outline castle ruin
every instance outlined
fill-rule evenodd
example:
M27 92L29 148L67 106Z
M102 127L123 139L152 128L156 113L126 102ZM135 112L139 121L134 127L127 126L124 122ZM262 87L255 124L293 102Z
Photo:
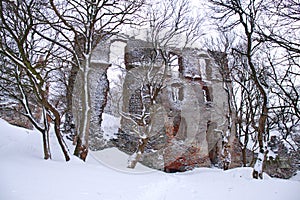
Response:
M141 80L138 76L147 74L149 60L155 54L155 59L152 63L157 73L164 74L162 81L163 85L158 92L151 121L153 126L142 157L141 162L148 166L169 172L176 171L184 171L196 167L207 167L220 164L221 154L224 142L230 135L230 127L228 94L224 86L224 78L218 64L210 53L196 48L172 49L166 51L172 58L172 63L168 63L168 67L160 69L164 61L162 56L146 41L135 39L119 39L115 37L97 46L94 50L91 62L92 62L93 72L90 76L90 83L93 112L91 122L90 149L95 150L100 150L106 147L107 142L103 142L103 131L100 126L99 112L105 103L97 94L106 87L105 82L105 73L111 64L110 51L111 44L115 42L122 42L124 48L124 57L126 72L123 84L122 99L120 108L122 113L140 113L142 108L141 101ZM133 133L132 129L134 125L132 121L123 116L119 127L118 138L108 144L113 145L130 155L136 150L140 138ZM75 104L74 118L79 115L78 108Z

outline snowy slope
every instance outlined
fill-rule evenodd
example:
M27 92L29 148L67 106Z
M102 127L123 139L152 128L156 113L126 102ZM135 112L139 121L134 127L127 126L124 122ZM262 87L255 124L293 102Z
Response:
M136 165L135 169L131 169L127 168L129 155L125 154L125 153L120 151L115 147L113 148L108 148L101 151L90 152L90 153L88 161L94 162L95 161L100 162L98 163L102 165L119 172L132 173L142 173L153 172L156 170L147 167L139 163Z
M52 139L52 146L53 160L47 161L43 160L42 155L42 149L40 135L36 132L14 127L0 119L0 200L117 200L121 199L126 200L174 200L178 199L199 200L217 200L221 199L240 200L266 199L273 200L299 200L300 181L273 179L267 176L263 181L251 179L251 168L240 168L226 171L226 172L216 169L197 169L190 172L175 174L166 174L162 172L147 170L142 173L138 170L134 173L112 169L110 164L102 165L99 159L105 162L113 162L115 157L115 166L122 165L117 160L127 156L119 152L115 149L109 149L101 153L94 152L88 157L88 161L84 163L74 157L67 163L63 161L63 157L59 151L56 141Z

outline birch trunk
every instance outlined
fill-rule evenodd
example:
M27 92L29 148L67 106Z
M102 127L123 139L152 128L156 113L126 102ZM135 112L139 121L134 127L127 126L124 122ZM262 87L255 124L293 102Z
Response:
M82 112L79 123L78 121L77 123L79 124L77 130L78 130L78 134L74 154L84 161L85 161L88 153L89 144L88 143L90 127L91 113L91 101L89 91L88 74L89 76L90 66L91 54L87 54L85 58L85 66L79 71L79 75L83 76L82 77L82 91L81 96Z

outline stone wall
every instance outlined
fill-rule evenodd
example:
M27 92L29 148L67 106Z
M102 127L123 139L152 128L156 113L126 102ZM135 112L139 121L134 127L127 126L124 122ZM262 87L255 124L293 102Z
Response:
M89 144L89 148L92 150L101 150L107 147L106 143L103 139L103 130L101 129L102 115L105 106L107 102L107 94L109 87L109 83L107 77L107 70L110 65L109 55L110 51L110 46L111 40L107 40L99 43L94 49L91 57L90 66L90 70L88 76L88 95L90 96L91 110L91 118L89 122L90 127ZM83 113L82 104L83 94L84 90L83 86L82 77L83 73L77 73L76 77L73 91L72 104L72 111L74 118L75 123L78 128L82 122L81 117Z
M144 163L151 166L157 166L160 170L163 165L165 171L181 171L185 168L200 166L209 166L212 164L218 164L219 160L220 152L222 148L222 138L228 130L228 101L227 94L223 87L223 80L217 65L207 52L197 49L186 49L182 51L174 50L177 60L177 65L175 70L170 68L164 82L165 86L160 92L157 101L162 108L164 117L161 117L160 123L156 129L157 132L153 132L151 136L158 134L167 136L165 145L158 149L144 153ZM146 75L148 69L144 66L139 58L144 58L147 62L153 55L151 45L143 41L137 40L135 41L129 41L126 50L125 59L128 72L125 78L123 90L123 112L129 112L129 108L133 108L134 101L130 101L137 89L141 87L141 80L136 74L142 74ZM121 124L121 130L130 135L132 125L129 120L123 118ZM154 65L163 68L162 60L157 55L158 59L154 61ZM136 104L136 109L140 109ZM155 164L152 162L160 162Z
M126 43L124 55L126 74L123 85L121 108L123 113L138 114L142 112L140 101L143 81L146 76L154 77L154 81L159 82L159 78L163 79L163 86L159 91L155 99L155 104L147 108L151 112L150 121L152 128L148 135L149 139L142 158L142 162L150 167L171 172L176 171L182 171L196 167L219 165L223 137L229 132L228 111L229 113L228 95L223 87L223 78L218 64L208 52L193 48L187 48L183 50L173 49L166 51L155 50L151 44L142 40L129 39L121 41ZM100 150L112 145L129 154L133 153L137 148L139 137L134 131L135 126L130 119L122 116L118 136L118 138L109 143L103 139L103 132L100 126L101 118L100 113L107 101L97 95L104 91L108 84L105 74L112 61L110 49L113 42L119 40L113 37L95 47L92 58L92 70L89 76L89 86L93 110L91 122L90 146L91 150ZM80 102L75 103L74 116L80 116ZM173 56L173 62L165 65L164 55ZM81 89L77 89L74 94L80 96ZM80 86L80 76L77 81ZM149 74L150 66L152 70Z
M0 107L0 118L5 120L9 123L13 125L14 125L30 129L34 128L33 127L33 126L27 117L26 117L19 112L23 112L23 108L21 104L17 103L15 104L1 104ZM37 113L40 114L41 114L41 112ZM33 110L37 110L35 109L33 108Z

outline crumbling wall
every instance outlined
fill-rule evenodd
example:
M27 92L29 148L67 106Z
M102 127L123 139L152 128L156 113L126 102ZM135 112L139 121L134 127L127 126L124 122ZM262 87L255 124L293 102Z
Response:
M94 49L91 57L90 64L90 70L88 76L88 95L90 96L91 114L91 118L89 121L90 128L89 141L89 148L92 150L103 150L106 146L105 142L103 139L103 130L101 129L102 115L105 106L107 102L107 94L109 87L109 83L107 79L107 70L110 65L109 60L110 44L110 40L106 40L99 43ZM82 77L82 73L77 73L76 77L73 91L72 104L72 111L74 118L75 123L77 127L82 123L80 115L82 115L84 111L82 108L83 103L82 100L83 90L82 85L84 85Z
M218 70L216 64L206 51L191 48L180 51L176 50L178 59L178 71L170 70L165 82L165 86L160 93L160 103L164 109L166 116L162 122L164 126L160 133L166 136L166 144L154 153L145 153L143 162L149 164L149 160L153 161L153 156L159 158L160 169L163 161L164 170L169 171L181 171L186 168L201 166L209 166L212 164L217 164L222 146L222 137L228 130L228 105L227 94L223 87L222 77ZM130 107L135 107L130 100L136 89L139 88L141 83L137 80L135 75L139 73L142 68L137 64L140 63L139 58L147 59L151 58L151 45L143 41L130 41L126 48L126 68L131 71L126 75L124 84L123 97L123 111L128 112ZM121 130L130 132L130 124L127 119L122 119L121 126ZM159 58L156 65L161 66Z
M228 126L228 95L223 87L223 82L222 75L219 70L217 62L205 51L193 48L187 48L183 50L174 49L169 52L177 58L175 68L168 68L167 73L163 81L164 85L156 98L156 103L160 111L156 113L153 119L153 130L150 134L150 138L144 153L142 162L151 167L171 172L174 171L184 171L196 167L215 165L219 164L222 145L222 137L229 131ZM126 71L127 71L123 84L121 111L125 113L140 113L142 108L140 104L140 92L142 81L142 77L147 75L147 65L152 64L157 72L163 71L164 61L159 51L155 50L150 43L140 40L130 39L126 41L124 58ZM103 140L103 132L100 126L101 116L98 115L107 101L97 94L105 92L108 84L105 75L107 69L110 65L111 61L109 57L111 40L96 47L93 53L92 60L92 71L89 76L90 80L89 85L92 102L93 111L91 122L90 148L94 150L99 150L106 147ZM120 149L128 153L133 153L138 142L139 137L133 133L133 125L131 120L122 117L118 138L114 140L113 144ZM80 115L80 103L76 103L77 115ZM81 91L76 91L80 94Z

